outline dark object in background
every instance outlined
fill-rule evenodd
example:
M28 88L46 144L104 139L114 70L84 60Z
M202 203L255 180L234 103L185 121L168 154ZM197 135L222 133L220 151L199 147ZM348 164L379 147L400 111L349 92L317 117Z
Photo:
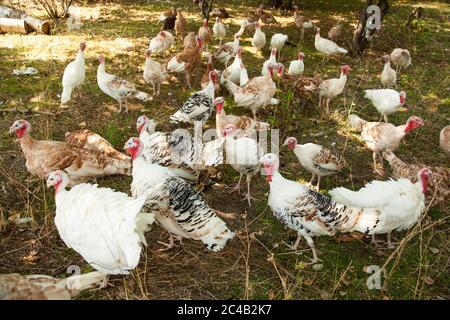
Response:
M408 26L412 26L413 21L419 20L422 16L424 11L422 7L418 7L418 8L413 9L410 15L406 24Z
M197 5L201 9L203 18L209 20L210 13L212 9L213 4L213 0L193 0L193 3Z
M361 56L364 50L368 47L371 40L374 36L378 29L373 28L369 29L367 28L368 24L367 22L371 20L374 21L372 18L372 15L367 13L367 8L371 5L377 5L380 9L380 15L379 20L381 24L384 17L388 12L390 7L389 0L366 0L365 5L361 9L358 23L355 29L351 45L351 51L354 56Z
M268 0L268 5L273 8L280 8L285 10L292 9L292 4L293 0Z
M227 10L224 8L217 8L217 7L212 10L211 17L218 17L222 19L226 19L229 18L229 14Z
M163 26L163 30L173 30L175 25L175 24L177 18L172 16L168 16L164 21Z

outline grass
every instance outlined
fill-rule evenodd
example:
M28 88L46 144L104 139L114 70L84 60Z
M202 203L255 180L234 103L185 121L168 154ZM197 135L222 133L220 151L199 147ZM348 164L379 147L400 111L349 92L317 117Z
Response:
M171 130L168 119L190 94L182 77L162 86L162 95L149 104L131 103L129 116L116 114L117 104L99 90L96 83L97 54L106 55L107 70L135 83L141 90L151 92L142 79L143 54L149 40L159 30L155 23L157 16L169 5L154 1L119 1L95 5L80 2L83 26L80 30L68 30L64 23L59 23L53 36L4 34L0 38L0 99L7 102L1 109L17 111L0 112L0 211L1 215L0 272L39 273L64 276L68 265L80 265L84 273L91 269L78 254L67 248L59 237L53 223L54 202L52 192L40 181L27 173L20 148L6 132L16 118L26 118L33 124L33 134L36 138L62 140L65 132L87 127L99 133L120 149L128 138L136 135L135 121L142 112L158 121L162 130ZM217 210L244 213L247 219L229 222L237 237L220 253L207 252L200 243L189 241L172 251L161 253L157 241L167 241L167 234L156 226L147 234L149 246L144 252L139 266L129 277L115 276L111 278L112 288L82 294L81 299L164 299L193 298L216 299L449 299L449 210L444 206L430 209L419 227L409 232L395 233L396 240L409 239L395 251L370 246L368 239L356 239L346 242L338 237L323 237L314 239L324 265L320 271L304 265L311 253L304 244L297 253L290 252L284 243L295 242L296 235L282 226L267 207L268 186L262 176L253 178L253 193L258 199L250 209L237 193L228 195L223 187L237 182L238 174L224 165L217 185L204 190L207 201ZM407 162L422 162L432 165L448 165L448 160L438 147L439 130L450 120L448 45L450 33L446 23L450 6L442 2L395 1L383 24L382 30L361 60L347 56L321 63L322 58L314 49L312 32L307 32L300 48L305 53L305 74L312 75L317 72L324 78L337 77L340 64L348 64L352 67L345 93L331 102L332 117L321 121L315 102L299 104L286 87L278 90L279 106L261 111L261 118L280 130L281 144L287 136L295 136L300 143L313 142L329 147L335 142L337 150L344 153L348 167L337 176L322 179L322 192L340 185L357 189L375 178L372 173L372 156L345 123L348 112L355 112L365 119L377 120L379 115L363 96L363 89L379 87L380 57L398 47L409 48L414 64L399 76L398 87L407 92L408 112L390 115L390 122L401 125L412 113L425 119L425 126L406 138L396 153ZM338 19L344 20L344 35L338 42L345 47L350 39L361 1L323 1L300 1L300 8L321 28L323 36ZM76 92L69 109L60 112L58 95L61 91L61 78L65 65L74 58L78 45L81 40L87 40L87 77L82 89ZM255 53L250 44L251 35L246 32L241 44L244 48L243 59L251 77L256 76L269 55L268 45L262 53ZM298 163L292 152L281 147L281 171L288 179L308 182L311 176ZM218 5L224 5L231 13L229 36L237 31L244 11L241 5L256 6L256 1L216 1ZM292 25L291 13L275 11L281 27L263 29L269 39L276 32L286 33L295 44L299 35ZM363 270L370 265L385 266L387 279L383 278L381 290L369 290L365 284L369 275ZM188 0L177 0L173 5L182 8L188 20L188 30L196 31L202 19ZM100 180L101 185L128 192L131 178L114 177ZM424 6L425 16L411 29L404 26L412 6ZM31 66L40 70L37 76L11 76L12 69ZM17 213L35 218L32 224L18 225L5 220ZM249 114L248 110L236 107L224 91L227 113ZM299 48L285 47L282 51L282 60L286 67ZM193 89L198 89L203 66L192 77ZM169 56L181 50L177 41ZM31 253L37 260L24 260Z

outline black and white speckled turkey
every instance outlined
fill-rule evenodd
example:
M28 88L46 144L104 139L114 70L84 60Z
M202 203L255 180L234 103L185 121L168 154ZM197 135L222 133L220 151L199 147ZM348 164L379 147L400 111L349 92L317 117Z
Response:
M194 124L195 130L200 132L192 137L186 130L176 130L172 133L168 133L155 131L156 122L144 115L138 118L136 126L139 133L139 137L144 146L143 152L148 161L169 168L175 175L180 177L189 181L195 181L198 179L199 171L205 169L206 167L213 166L223 163L223 155L222 146L225 139L220 139L204 143L199 139L201 132L202 122L197 122Z
M170 118L171 123L177 123L181 122L193 124L196 121L201 121L203 124L207 121L213 110L214 106L213 102L214 98L214 85L218 78L218 74L214 71L211 71L209 75L210 80L208 86L202 90L196 92L188 98L188 100L184 102L183 106L174 114Z
M377 226L380 221L380 216L381 212L380 209L351 207L340 204L300 183L286 179L278 172L279 160L275 154L269 153L260 159L270 185L270 191L268 200L268 204L275 216L283 223L298 233L298 238L292 248L296 250L300 240L303 236L313 252L313 264L319 260L317 255L312 237L324 235L332 236L337 232L347 232L358 231L364 233L371 234Z
M125 145L125 149L129 152L133 161L133 181L131 187L133 196L138 197L154 186L157 191L152 193L153 198L148 198L146 205L147 209L154 213L157 221L170 235L170 241L169 248L173 247L173 235L182 238L198 240L202 241L209 250L216 251L223 249L227 241L234 237L234 233L228 229L224 221L216 215L222 212L214 210L205 202L201 193L196 191L194 187L181 178L174 176L172 172L166 167L161 166L155 163L149 163L142 151L144 147L139 138L131 138Z

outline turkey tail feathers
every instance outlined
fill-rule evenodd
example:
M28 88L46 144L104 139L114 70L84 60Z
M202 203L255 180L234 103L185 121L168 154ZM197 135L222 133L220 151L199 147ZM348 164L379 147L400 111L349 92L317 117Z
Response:
M146 93L145 92L137 91L135 95L135 98L140 100L144 102L150 101L153 100L153 97L152 97Z

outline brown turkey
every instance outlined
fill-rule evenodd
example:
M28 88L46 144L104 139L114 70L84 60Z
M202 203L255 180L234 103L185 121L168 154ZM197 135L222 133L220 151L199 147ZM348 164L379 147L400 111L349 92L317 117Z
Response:
M9 131L11 133L15 133L18 138L26 160L26 168L32 174L42 178L47 178L48 174L57 170L63 170L70 176L70 186L107 175L123 174L130 175L131 171L130 159L120 160L108 156L101 152L72 146L65 142L42 140L35 140L30 136L31 126L29 122L21 119L14 122Z

